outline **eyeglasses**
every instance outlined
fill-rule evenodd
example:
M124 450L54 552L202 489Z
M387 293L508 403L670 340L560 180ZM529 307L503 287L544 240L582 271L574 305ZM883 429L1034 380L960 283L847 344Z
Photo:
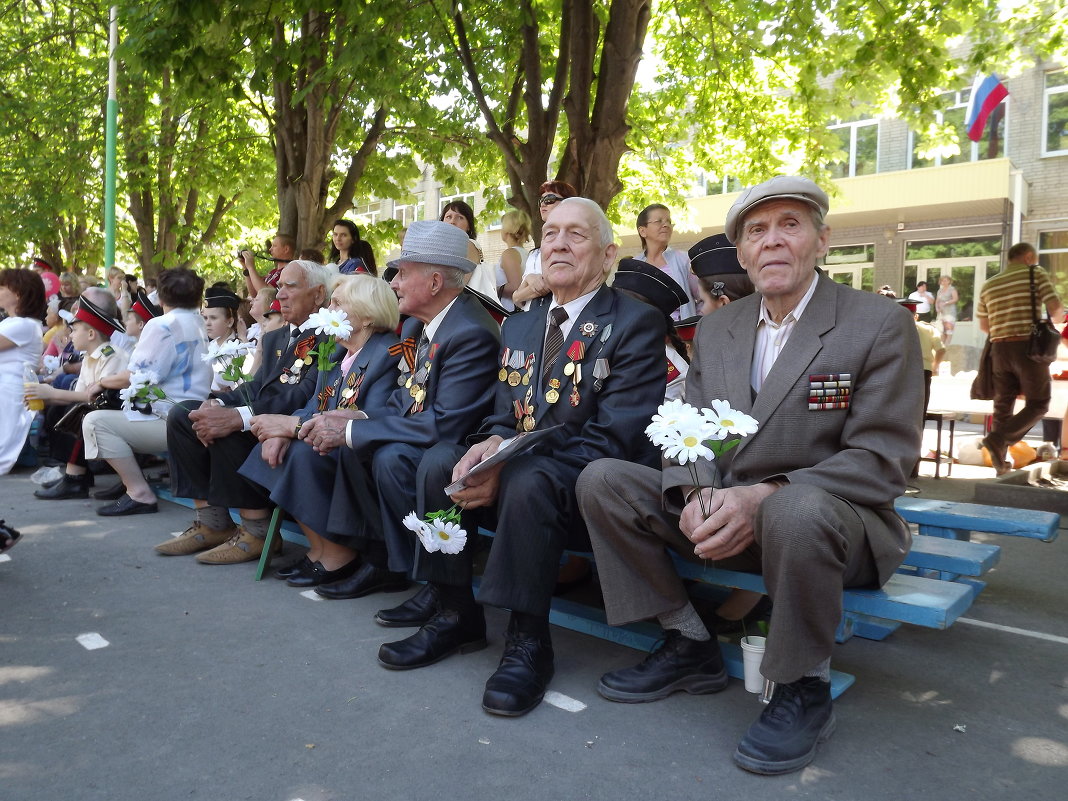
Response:
M539 203L540 207L545 207L553 205L565 199L555 194L546 194L540 198Z
M659 227L670 226L674 225L669 217L668 219L650 220L641 227L651 227L655 226Z

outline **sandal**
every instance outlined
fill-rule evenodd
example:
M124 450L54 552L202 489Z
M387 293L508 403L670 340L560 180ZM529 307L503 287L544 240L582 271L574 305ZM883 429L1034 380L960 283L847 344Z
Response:
M0 555L11 549L21 538L21 533L15 529L8 526L4 520L0 520Z

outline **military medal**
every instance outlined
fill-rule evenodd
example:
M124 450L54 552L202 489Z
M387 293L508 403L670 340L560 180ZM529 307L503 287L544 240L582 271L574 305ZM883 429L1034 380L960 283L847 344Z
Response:
M512 368L508 375L507 381L510 387L517 387L521 381L521 376L518 369L524 364L525 352L516 350L512 352L509 362L509 367Z
M525 371L522 377L522 385L527 386L530 384L533 366L536 360L536 355L532 353L526 358L525 365Z
M563 369L564 374L570 376L576 372L577 363L583 359L585 354L585 344L579 340L577 340L572 343L567 352L567 356L570 361Z
M599 392L603 385L604 380L610 375L610 368L607 358L600 358L595 361L593 369L594 382L593 387L594 392Z
M532 387L527 390L523 405L525 415L522 421L522 426L525 431L532 431L535 427L535 420L533 416L534 408L531 402L533 394L533 389Z
M559 393L560 382L558 378L554 378L549 381L549 389L545 394L545 399L547 403L554 404L558 401L560 396Z
M610 323L604 328L601 336L599 341L603 345L609 338L611 334L612 330L612 324Z
M335 387L331 385L327 386L324 386L320 392L318 398L318 411L322 412L326 410L329 400L335 393Z
M597 324L591 321L587 321L580 325L580 332L582 336L590 338L594 337L596 335L598 328Z
M508 374L507 366L510 358L511 349L506 347L503 351L500 362L502 366L498 374L499 381L503 382L507 380Z
M573 384L569 399L570 404L574 407L579 405L581 398L578 390L578 386L581 381L581 364L574 364Z

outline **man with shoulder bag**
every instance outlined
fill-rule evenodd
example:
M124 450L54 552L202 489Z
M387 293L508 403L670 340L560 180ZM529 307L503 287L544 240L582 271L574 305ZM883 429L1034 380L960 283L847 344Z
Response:
M1037 265L1037 253L1030 243L1020 242L1009 248L1007 269L985 282L980 293L976 314L981 330L989 334L994 398L993 424L982 443L998 476L1013 468L1006 458L1008 447L1021 439L1048 412L1051 396L1050 364L1055 358L1059 337L1050 319L1063 314L1063 307L1045 270ZM1025 407L1014 414L1015 400L1021 394L1025 399ZM1041 320L1041 306L1045 306L1046 320Z

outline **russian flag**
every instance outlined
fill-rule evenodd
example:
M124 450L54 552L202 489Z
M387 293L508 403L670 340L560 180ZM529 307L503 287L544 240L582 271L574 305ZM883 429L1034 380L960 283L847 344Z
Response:
M988 119L991 113L1008 94L1008 90L994 74L985 77L977 75L973 84L970 98L966 113L965 123L968 137L973 141L980 142Z

